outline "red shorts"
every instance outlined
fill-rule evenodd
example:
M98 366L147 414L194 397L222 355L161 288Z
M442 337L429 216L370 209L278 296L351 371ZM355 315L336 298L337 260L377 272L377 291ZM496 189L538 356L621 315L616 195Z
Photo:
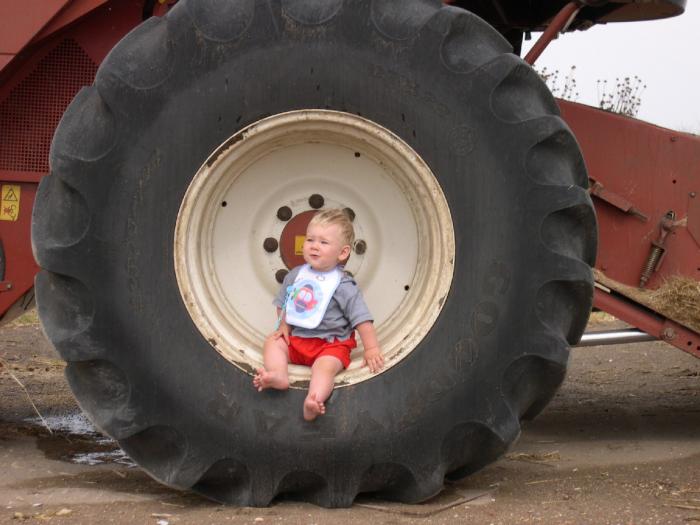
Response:
M357 346L354 333L346 340L340 341L336 338L333 342L329 342L324 339L318 338L304 338L290 335L289 354L290 363L308 366L312 366L316 359L322 356L332 356L337 358L341 361L343 368L347 368L350 363L350 351Z

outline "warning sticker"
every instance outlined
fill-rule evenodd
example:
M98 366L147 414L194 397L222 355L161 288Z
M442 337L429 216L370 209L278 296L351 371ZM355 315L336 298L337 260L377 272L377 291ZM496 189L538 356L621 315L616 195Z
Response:
M21 187L18 185L2 185L0 188L0 220L9 221L16 221L19 215L20 205Z
M305 240L305 236L303 235L298 235L296 236L295 237L295 255L299 256L303 255L303 245Z

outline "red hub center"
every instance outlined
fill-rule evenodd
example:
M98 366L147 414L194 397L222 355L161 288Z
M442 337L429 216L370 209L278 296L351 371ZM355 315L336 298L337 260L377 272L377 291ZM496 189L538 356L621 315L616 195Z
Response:
M280 253L283 261L287 268L291 269L304 263L302 249L307 227L313 216L316 214L317 210L307 210L295 216L285 225L280 238Z

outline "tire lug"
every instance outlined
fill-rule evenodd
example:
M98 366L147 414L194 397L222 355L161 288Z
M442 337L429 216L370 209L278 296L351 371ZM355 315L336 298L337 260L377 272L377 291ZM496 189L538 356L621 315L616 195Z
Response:
M278 242L275 238L269 237L264 240L263 246L266 252L271 253L275 252L277 250L278 246Z
M325 201L324 197L319 194L312 194L309 198L308 202L309 202L310 207L314 209L319 209L323 206Z
M277 282L281 284L288 273L288 270L284 269L280 269L282 270L278 270L275 274L275 278Z
M287 206L282 206L284 207L280 207L277 211L277 218L282 221L287 221L292 218L292 209Z
M356 254L360 255L364 254L367 248L367 243L363 240L360 240L356 241L355 246L354 246Z

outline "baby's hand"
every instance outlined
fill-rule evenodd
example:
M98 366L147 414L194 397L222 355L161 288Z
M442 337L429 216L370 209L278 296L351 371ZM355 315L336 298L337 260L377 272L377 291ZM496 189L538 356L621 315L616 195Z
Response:
M268 338L274 340L279 339L281 336L287 344L289 344L289 329L288 325L284 322L282 322L278 330L276 330L269 335Z
M364 350L364 360L362 366L368 366L371 373L377 372L383 368L384 364L384 359L379 347L373 347Z

